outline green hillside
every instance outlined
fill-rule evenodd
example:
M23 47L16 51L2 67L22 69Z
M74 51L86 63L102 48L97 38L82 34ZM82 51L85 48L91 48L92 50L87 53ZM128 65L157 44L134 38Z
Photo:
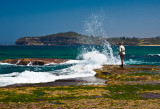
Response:
M18 45L44 45L55 46L59 46L78 45L102 45L105 41L106 40L112 45L116 45L120 42L123 42L124 45L160 45L160 37L148 38L138 38L134 37L130 38L130 37L106 38L102 37L90 36L79 34L75 32L66 32L64 33L59 33L50 35L35 37L23 37L19 39L15 42L17 46Z

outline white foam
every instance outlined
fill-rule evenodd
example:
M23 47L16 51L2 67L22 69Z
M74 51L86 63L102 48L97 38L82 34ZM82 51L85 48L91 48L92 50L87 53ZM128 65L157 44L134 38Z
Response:
M93 47L91 52L87 51L87 47L84 52L83 50L79 56L78 57L82 60L70 60L66 62L60 64L55 64L57 65L73 64L71 65L73 66L59 70L56 70L52 72L40 72L26 71L19 73L20 74L15 76L17 77L12 77L10 74L10 77L3 75L0 78L0 86L11 85L9 84L26 83L34 83L49 82L54 81L58 79L73 78L77 77L81 77L94 76L95 74L94 70L92 69L100 68L105 64L120 64L120 60L119 57L115 57L113 54L113 51L110 44L107 41L103 47L103 51L102 53L97 50L94 48ZM103 21L104 20L100 17L96 15L93 15L89 20L85 22L86 30L90 35L97 36L97 35L100 36L106 37L106 35L104 32L103 25L102 27ZM56 63L52 63L48 64L45 65L56 65L54 64ZM55 73L59 74L59 76L54 75Z
M118 56L114 56L113 51L110 44L106 41L104 44L103 55L104 53L107 58L108 58L107 63L108 64L116 65L120 65L121 64L120 59L121 58L117 55ZM115 53L118 54L118 53L119 52Z
M46 72L37 72L29 71L25 71L21 73L15 77L6 77L4 74L3 77L0 78L0 83L1 83L0 85L2 86L14 84L23 83L34 83L47 82L51 80L52 78L54 81L53 76L50 76L52 75Z
M4 63L0 62L0 65L12 65L14 64Z
M21 61L22 60L18 60L18 61L15 65L19 64Z
M47 64L44 65L56 65L58 63L52 63L54 62Z
M76 64L82 62L79 60L71 60L67 61L63 63L60 64Z
M24 83L38 83L49 82L54 81L58 79L64 79L71 78L80 77L93 76L90 74L85 74L83 75L79 74L75 74L65 75L57 76L52 74L48 72L37 72L29 71L25 71L21 73L12 73L12 75L7 74L3 75L0 75L0 86L4 86L8 85ZM11 76L14 74L15 77Z
M70 78L81 77L94 76L95 74L94 70L92 69L101 68L103 64L107 63L107 59L108 60L106 56L98 51L94 50L95 51L88 52L81 55L82 56L82 60L71 60L64 63L69 64L73 64L72 66L64 69L52 71L53 72L41 72L25 71L20 73L16 73L16 72L10 74L6 74L0 75L0 86L4 86L13 84L28 83L36 83L49 82L54 81L58 79L63 79ZM59 76L53 74L58 72Z
M28 66L32 66L33 62L31 61L26 65Z
M15 72L14 73L6 74L0 74L0 77L10 77L17 76L21 73Z
M81 58L83 60L70 60L66 62L61 64L56 64L59 65L74 64L70 67L59 70L57 70L50 72L40 72L26 71L19 73L15 72L10 74L6 74L0 75L0 86L4 86L13 84L28 83L41 83L54 81L60 79L65 79L69 78L82 77L93 76L96 74L93 69L99 68L103 67L101 66L108 63L108 64L112 64L107 60L110 60L105 54L101 53L98 51L94 49L92 51L88 52L82 53ZM55 74L56 73L60 75L58 76L53 74Z
M93 51L91 52L90 52L83 54L83 59L86 60L91 63L95 64L102 65L106 63L107 63L107 57L103 54L98 51Z
M54 62L47 64L44 65L58 65L71 64L75 64L80 63L80 60L69 60L63 63L52 63Z
M149 56L160 56L160 54L149 54Z
M139 65L147 64L151 65L155 64L159 64L160 62L152 62L140 61L135 60L131 59L127 60L129 61L125 61L125 64L141 64Z
M129 61L125 61L125 64L142 64L146 63L146 62L134 60L132 59L127 60Z

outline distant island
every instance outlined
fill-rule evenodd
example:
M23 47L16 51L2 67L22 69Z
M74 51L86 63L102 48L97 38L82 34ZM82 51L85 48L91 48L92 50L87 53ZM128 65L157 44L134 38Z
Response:
M15 44L18 45L40 45L57 46L61 46L78 45L101 45L106 41L107 41L112 45L116 45L120 42L123 42L125 46L126 45L130 45L145 46L153 46L160 45L160 36L159 36L152 38L146 38L126 37L125 37L107 38L99 36L90 36L79 34L75 32L66 32L62 33L59 33L50 35L35 37L23 37L16 40Z

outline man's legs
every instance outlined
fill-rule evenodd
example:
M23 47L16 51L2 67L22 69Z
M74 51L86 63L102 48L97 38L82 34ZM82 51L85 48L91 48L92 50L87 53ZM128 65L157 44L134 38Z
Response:
M123 64L124 60L122 59L121 58L121 63L122 63L121 67L123 68Z
M124 61L124 55L120 55L121 61L121 65L122 69L123 67L124 63L123 65Z

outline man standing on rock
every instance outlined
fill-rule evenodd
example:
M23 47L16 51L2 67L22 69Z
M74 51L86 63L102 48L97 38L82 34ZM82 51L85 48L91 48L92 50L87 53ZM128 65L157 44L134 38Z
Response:
M121 44L123 43L119 43L119 53L118 54L120 55L121 61L121 67L123 68L124 59L125 53L125 47Z

